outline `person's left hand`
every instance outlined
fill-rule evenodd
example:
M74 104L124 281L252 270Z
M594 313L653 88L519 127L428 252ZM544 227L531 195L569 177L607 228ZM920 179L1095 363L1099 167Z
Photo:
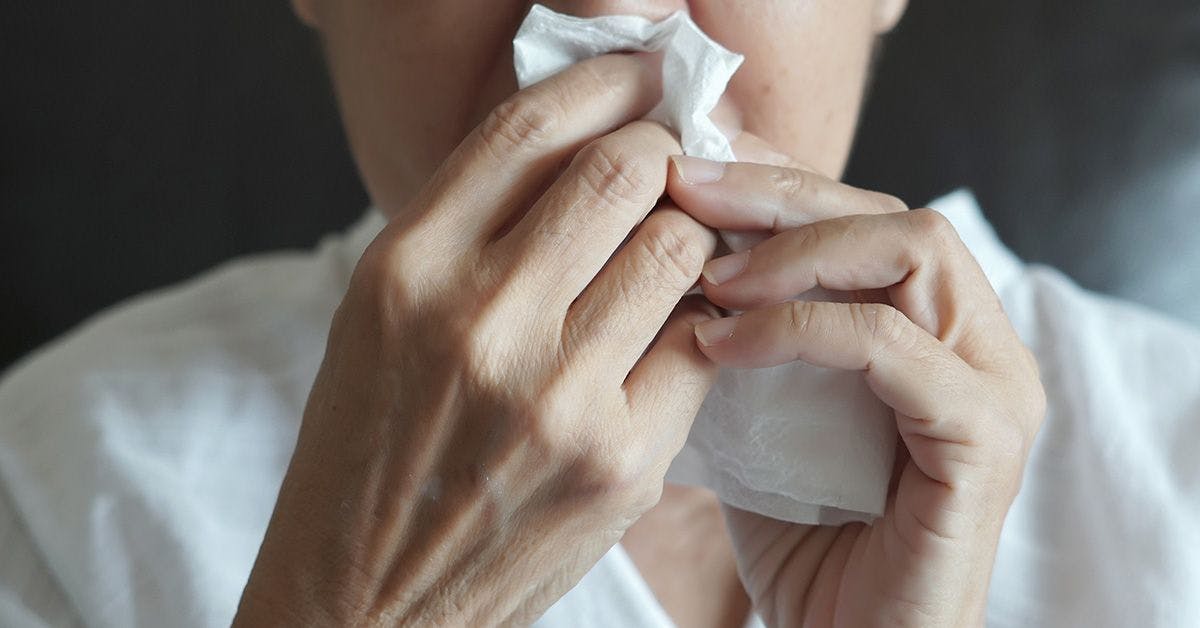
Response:
M745 252L714 259L706 266L701 287L714 304L746 313L700 323L695 332L703 353L724 367L765 367L800 360L824 367L862 371L873 392L893 410L902 443L884 516L872 523L836 527L795 525L727 507L726 513L742 579L758 613L770 625L883 625L958 626L982 624L988 585L1002 523L1019 487L1027 455L1044 413L1045 401L1034 359L1018 338L988 280L949 222L933 209L912 210L887 195L855 189L802 168L739 163L727 165L677 157L666 188L677 205L711 227L735 230L768 230L774 235ZM816 286L850 293L845 303L794 300Z

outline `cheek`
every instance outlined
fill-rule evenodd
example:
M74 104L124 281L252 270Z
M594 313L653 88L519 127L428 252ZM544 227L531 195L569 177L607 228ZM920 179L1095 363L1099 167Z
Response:
M867 67L874 39L870 2L854 0L813 0L725 2L718 0L691 3L693 17L714 39L746 56L746 62L732 80L723 104L740 117L742 128L772 143L776 148L832 177L840 175L848 157L859 112Z
M481 107L511 91L511 37L528 5L524 0L495 0L484 7L480 0L438 0L434 2L411 2L407 0L331 2L323 15L322 33L349 140L365 183L375 204L385 207L400 206L415 186L420 185L469 130Z

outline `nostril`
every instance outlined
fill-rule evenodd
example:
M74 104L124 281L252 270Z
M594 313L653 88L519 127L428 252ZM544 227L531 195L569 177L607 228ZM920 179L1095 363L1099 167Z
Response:
M558 12L583 17L595 17L603 15L638 15L654 21L662 20L678 10L688 10L688 0L543 0L542 4Z

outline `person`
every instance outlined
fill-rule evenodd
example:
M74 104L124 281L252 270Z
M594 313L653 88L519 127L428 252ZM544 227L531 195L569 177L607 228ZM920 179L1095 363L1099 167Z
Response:
M508 46L530 3L447 0L433 3L294 0L298 14L321 34L357 166L377 210L312 254L269 255L235 262L188 284L123 305L21 363L0 386L0 471L7 498L0 506L0 623L19 625L339 625L343 624L736 625L1185 625L1200 622L1200 502L1190 445L1200 433L1200 333L1151 313L1083 292L1051 270L1023 265L997 241L966 192L914 211L891 196L840 184L876 39L900 19L904 0L777 1L561 0L550 7L580 16L633 12L656 20L683 8L716 40L747 56L716 113L742 161L725 165L682 156L671 132L642 118L658 100L657 65L644 54L601 55L517 93ZM758 368L794 360L863 373L873 392L893 409L903 443L885 515L869 525L801 526L723 507L705 490L663 485L663 477L719 367ZM715 229L766 230L771 236L744 254L718 254ZM815 286L845 292L845 303L793 299Z

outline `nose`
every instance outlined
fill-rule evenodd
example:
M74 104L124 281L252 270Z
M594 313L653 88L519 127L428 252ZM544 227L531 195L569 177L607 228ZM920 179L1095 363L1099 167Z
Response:
M556 11L581 17L594 17L602 15L615 15L622 14L642 16L655 21L660 20L679 10L685 10L689 7L687 0L543 0L543 4Z

